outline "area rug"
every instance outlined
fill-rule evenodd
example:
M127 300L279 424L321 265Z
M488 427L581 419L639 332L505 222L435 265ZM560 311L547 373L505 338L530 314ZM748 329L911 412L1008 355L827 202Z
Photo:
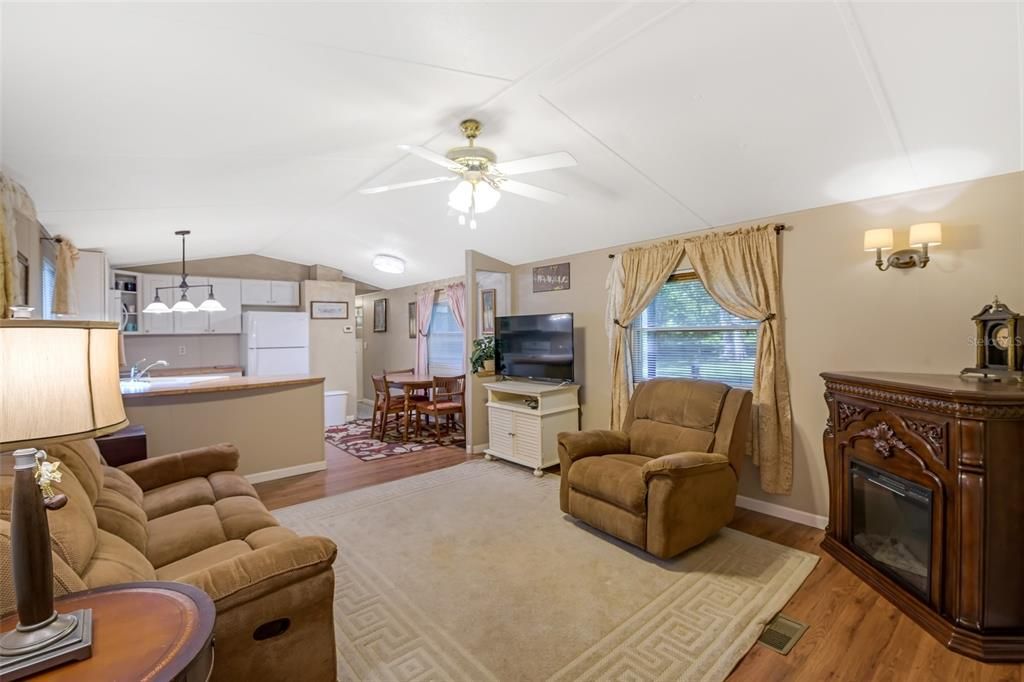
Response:
M461 447L465 445L464 433L460 430L450 434L443 429L440 442L434 439L433 432L421 431L421 436L417 439L410 428L409 442L403 442L390 426L385 441L378 440L372 433L371 419L356 419L343 425L328 428L325 433L325 440L347 453L364 461L371 461L383 459L392 456L433 449L438 447L451 446Z
M723 680L753 644L767 622L786 604L815 566L818 557L729 529L673 561L660 561L570 519L558 510L558 476L533 477L530 471L507 463L472 461L460 465L275 511L281 523L301 534L330 536L339 546L336 571L335 616L339 679L352 680L560 681L581 680Z

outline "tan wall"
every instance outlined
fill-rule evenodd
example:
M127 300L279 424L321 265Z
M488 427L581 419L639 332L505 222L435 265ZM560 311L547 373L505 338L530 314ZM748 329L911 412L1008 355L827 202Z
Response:
M363 309L363 326L362 389L364 397L372 397L373 393L371 374L379 374L383 370L393 370L414 367L416 358L416 338L410 338L408 331L408 304L416 301L416 291L424 286L433 285L441 289L448 284L463 279L456 277L431 283L426 283L376 292L359 297L359 304ZM373 332L373 301L382 298L387 299L387 332Z
M130 397L125 400L126 413L131 423L145 425L149 457L222 442L231 442L239 448L241 455L239 470L241 474L253 474L324 461L324 444L323 383L254 390L159 397Z
M766 495L759 490L755 467L747 465L742 472L740 494L819 515L827 515L827 481L821 453L821 436L826 416L820 372L828 370L876 370L953 373L974 362L971 317L997 294L1015 310L1024 311L1024 172L871 200L837 205L749 221L743 224L783 222L793 228L781 237L784 313L794 418L795 454L794 490L791 496ZM620 251L622 246L543 261L571 263L572 289L565 292L531 293L532 262L515 267L516 313L573 312L585 344L580 374L583 428L607 428L610 409L610 388L604 327L605 279L609 266L607 253ZM877 272L873 256L862 251L863 230L878 227L896 227L898 249L906 246L910 224L928 221L943 222L945 243L932 251L932 261L925 270Z
M301 292L302 308L308 312L312 301L347 302L349 307L349 319L310 319L310 374L325 377L325 390L348 390L347 412L349 416L355 415L359 380L357 372L355 328L355 287L351 282L306 280L302 283Z

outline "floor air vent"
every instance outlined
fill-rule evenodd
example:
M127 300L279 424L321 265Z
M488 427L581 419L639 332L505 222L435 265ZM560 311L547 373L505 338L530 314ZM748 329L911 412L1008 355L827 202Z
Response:
M789 618L779 613L766 627L757 641L764 646L783 655L787 655L809 626Z

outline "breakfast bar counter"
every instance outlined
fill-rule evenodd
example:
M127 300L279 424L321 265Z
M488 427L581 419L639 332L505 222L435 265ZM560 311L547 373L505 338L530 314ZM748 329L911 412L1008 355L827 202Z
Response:
M317 376L237 377L214 375L155 377L141 381L122 381L122 394L129 423L144 425L149 457L226 442L236 445L240 452L239 472L255 482L309 473L324 469L324 378Z

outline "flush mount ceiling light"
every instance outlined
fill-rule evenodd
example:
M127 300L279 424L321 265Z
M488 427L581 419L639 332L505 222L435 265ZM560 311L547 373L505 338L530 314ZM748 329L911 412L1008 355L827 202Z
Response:
M405 261L395 256L383 254L378 254L373 259L372 263L373 267L379 271L392 274L402 274L405 270Z
M142 313L161 314L176 312L186 313L198 311L209 312L220 312L227 310L214 296L213 285L190 285L187 281L187 275L185 267L185 237L191 233L187 229L175 232L182 240L181 281L177 286L157 287L154 292L154 299L143 309ZM188 297L190 289L208 289L207 299L197 308ZM180 293L177 301L170 308L161 300L159 291L177 289Z
M459 126L468 145L452 148L443 156L420 146L399 145L399 149L413 154L447 169L452 175L361 189L361 194L372 194L442 182L461 181L449 195L448 206L459 213L459 224L464 225L468 221L471 229L477 228L476 214L487 212L496 206L503 191L554 204L563 199L565 195L525 183L510 180L509 176L573 166L577 163L570 153L556 152L498 164L496 154L491 149L476 146L475 141L482 127L479 121L466 118Z

